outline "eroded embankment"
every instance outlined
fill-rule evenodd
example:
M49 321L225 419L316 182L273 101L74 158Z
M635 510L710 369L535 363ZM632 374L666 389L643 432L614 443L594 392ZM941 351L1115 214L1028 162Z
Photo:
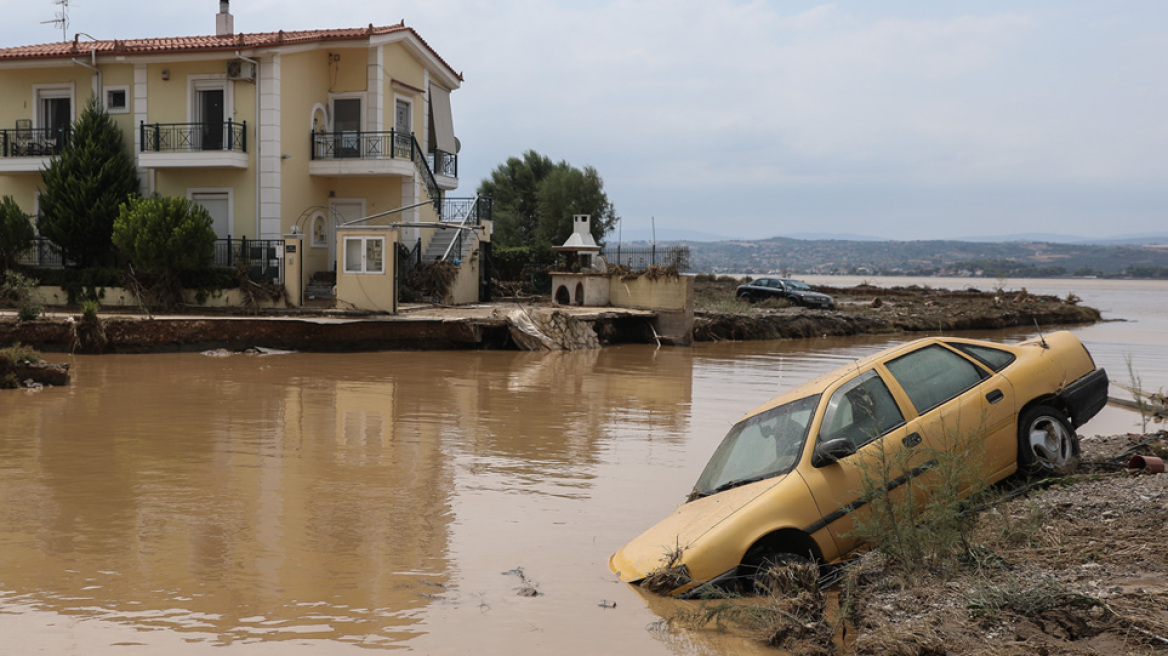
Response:
M1005 294L970 291L933 290L916 288L896 289L859 287L847 289L824 289L837 299L837 309L832 311L814 310L795 307L777 308L750 308L742 312L695 312L694 340L702 341L798 338L905 332L945 332L995 329L1019 326L1049 326L1094 323L1102 318L1097 309L1078 304L1078 299L1031 295L1024 292Z

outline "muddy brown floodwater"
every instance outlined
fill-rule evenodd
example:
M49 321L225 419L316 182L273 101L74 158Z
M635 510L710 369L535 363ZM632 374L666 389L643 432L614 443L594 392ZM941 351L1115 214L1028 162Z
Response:
M876 337L706 344L691 348L621 346L576 353L468 352L396 352L359 354L58 356L72 362L73 386L0 393L0 629L5 653L103 654L302 653L368 653L369 648L403 648L426 654L663 654L772 653L743 637L650 627L685 603L642 595L611 576L606 560L615 549L678 505L728 426L753 406L807 378L910 337ZM1163 286L1133 284L1100 299L1078 290L1088 303L1133 320L1075 329L1117 381L1126 382L1129 358L1147 388L1168 387L1168 323ZM1138 415L1109 408L1085 428L1086 435L1139 429ZM979 336L1014 342L1034 331L1003 331Z

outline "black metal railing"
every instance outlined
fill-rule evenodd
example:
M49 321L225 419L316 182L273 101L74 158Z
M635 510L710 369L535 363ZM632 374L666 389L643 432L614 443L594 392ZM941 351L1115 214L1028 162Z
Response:
M656 246L629 248L619 244L614 247L608 245L602 250L601 254L609 264L623 266L633 270L642 270L652 266L674 267L681 271L689 268L691 252L688 246Z
M283 281L283 259L284 239L248 239L244 237L236 239L230 238L215 240L213 262L215 266L233 268L246 265L250 277L254 280L278 283Z
M338 132L310 132L310 159L315 160L362 159L408 159L412 161L426 189L428 197L433 201L437 212L441 215L442 193L436 182L430 163L413 134L409 132L392 130L387 132L342 131Z
M473 198L443 198L440 215L442 221L464 223L470 225L479 225L483 221L492 221L493 202L490 197L481 196Z
M188 123L152 124L140 123L140 152L183 152L216 151L247 152L247 130L246 121L236 122L229 120L223 123Z
M0 130L0 157L40 157L58 155L62 151L69 139L72 131L68 126L63 128L20 128Z
M458 155L435 151L430 153L428 160L430 167L435 174L444 176L458 178Z
M47 268L62 268L68 264L74 264L65 258L59 246L45 237L35 237L32 246L17 258L17 263L25 266Z
M338 132L320 132L312 131L311 136L311 159L316 160L349 159L411 159L414 145L412 133L395 131L383 132L344 131Z
M219 267L236 268L242 265L247 267L252 280L278 283L283 281L283 259L284 239L266 239L228 238L215 240L213 252L213 265ZM17 261L20 265L45 268L59 268L75 264L65 258L59 246L45 237L36 237L32 246L19 257Z

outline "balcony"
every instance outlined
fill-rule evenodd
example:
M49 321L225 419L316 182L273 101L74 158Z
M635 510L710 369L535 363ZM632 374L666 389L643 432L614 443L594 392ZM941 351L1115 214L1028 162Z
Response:
M246 122L234 122L230 120L223 123L200 123L140 124L138 165L144 168L225 168L246 169L248 165Z
M414 174L419 161L424 162L431 170L440 187L450 190L457 187L457 162L438 160L445 168L445 175L436 168L434 154L428 158L420 157L419 146L412 133L398 131L376 132L349 131L335 132L318 132L312 131L310 145L310 174L324 176L381 176L408 177Z
M46 128L16 127L18 128L0 130L0 173L29 173L38 172L47 166L51 157L60 154L72 133L69 128L54 129Z

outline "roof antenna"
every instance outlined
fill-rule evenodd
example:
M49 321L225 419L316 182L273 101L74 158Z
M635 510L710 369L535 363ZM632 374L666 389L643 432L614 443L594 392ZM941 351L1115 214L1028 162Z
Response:
M69 0L54 0L54 4L59 5L61 8L55 15L54 19L46 21L41 21L41 24L51 24L55 26L60 26L62 33L62 42L67 41L67 32L69 23L68 12Z
M1045 339L1043 335L1036 316L1032 317L1039 336L1042 348L1046 349L1050 348Z

